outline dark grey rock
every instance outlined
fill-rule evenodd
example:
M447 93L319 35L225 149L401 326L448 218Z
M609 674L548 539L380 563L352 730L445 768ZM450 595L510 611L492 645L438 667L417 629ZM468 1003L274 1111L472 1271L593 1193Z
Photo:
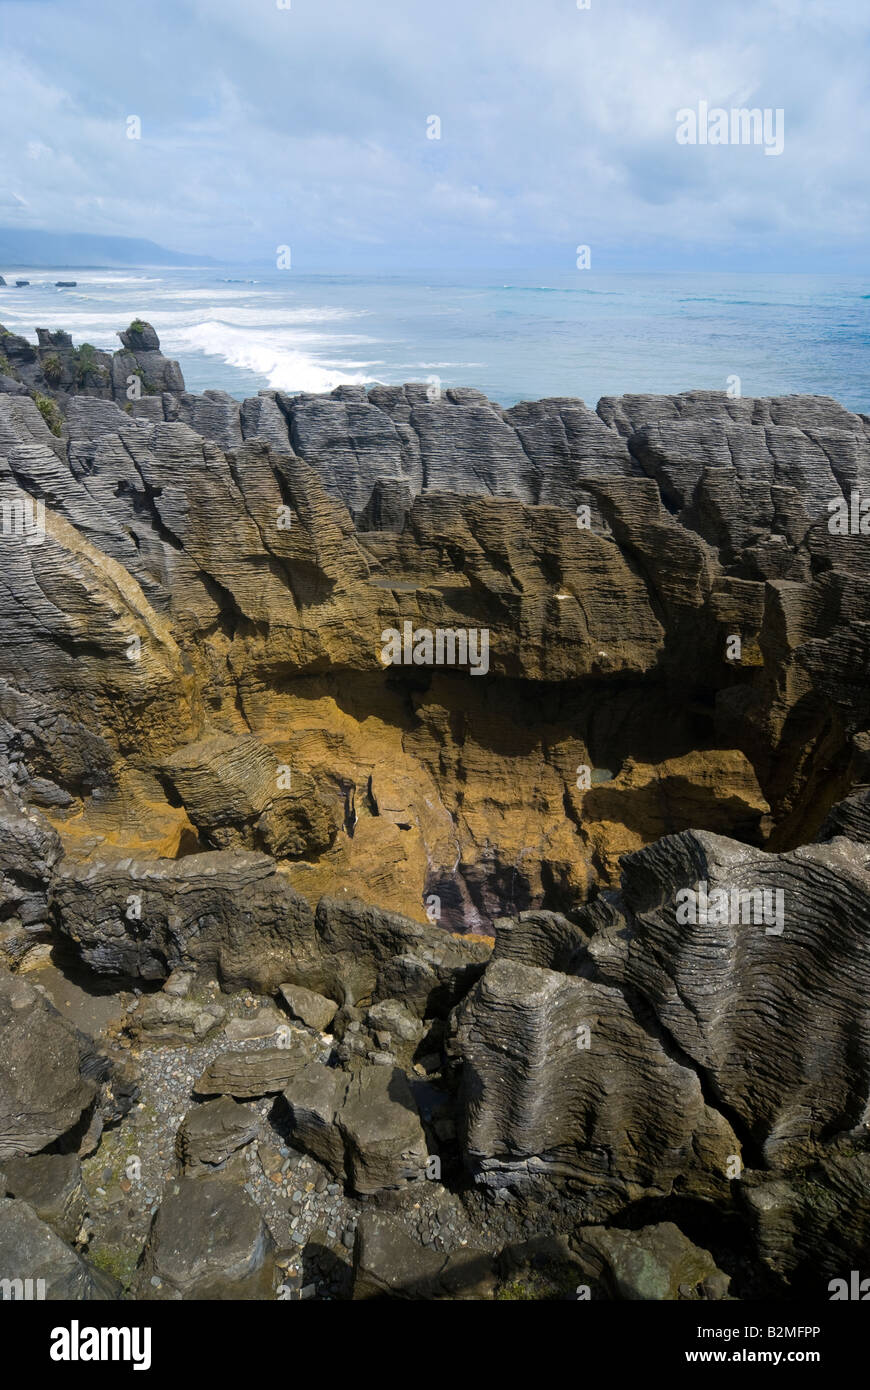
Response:
M239 1104L229 1097L223 1097L200 1104L188 1112L176 1136L176 1153L185 1170L212 1169L220 1167L235 1153L253 1140L258 1132L259 1118L255 1109L248 1105Z
M74 1242L79 1234L85 1214L86 1200L82 1179L81 1162L76 1154L37 1154L22 1158L4 1158L3 1165L7 1196L25 1201L42 1221L46 1222L63 1240Z
M151 1227L142 1262L138 1296L143 1299L251 1299L271 1297L275 1276L274 1243L256 1205L242 1188L227 1179L216 1177L187 1177L170 1184Z
M0 1299L28 1299L52 1301L113 1300L120 1296L120 1285L108 1275L92 1267L41 1219L26 1201L6 1198L0 1201Z
M4 1059L0 1074L0 1160L37 1153L78 1126L97 1097L99 1069L94 1052L87 1040L66 1022L51 1005L24 977L12 975L0 968L0 1055Z

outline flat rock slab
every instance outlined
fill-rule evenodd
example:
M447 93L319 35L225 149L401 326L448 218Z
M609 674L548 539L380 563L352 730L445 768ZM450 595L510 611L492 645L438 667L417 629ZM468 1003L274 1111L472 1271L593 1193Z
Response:
M281 1092L313 1056L313 1049L306 1048L304 1042L295 1040L292 1048L269 1048L248 1052L234 1051L222 1053L211 1062L195 1085L194 1090L197 1095L223 1095L245 1100Z
M301 986L289 984L281 984L279 991L292 1017L299 1019L308 1026L322 1032L326 1030L338 1011L338 1004L334 1001Z

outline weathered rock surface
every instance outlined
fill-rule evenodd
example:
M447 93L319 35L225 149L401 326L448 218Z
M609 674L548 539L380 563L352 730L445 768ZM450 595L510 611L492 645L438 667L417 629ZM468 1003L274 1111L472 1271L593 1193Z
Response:
M396 996L420 1016L444 1016L479 974L491 950L487 942L452 935L437 927L420 924L398 914L385 912L353 898L342 899L323 897L317 906L316 927L321 957L341 986L344 1001L356 1003L378 1002Z
M689 1208L741 1226L752 1269L735 1266L731 1291L810 1289L859 1265L870 1236L865 1190L870 1106L868 804L870 780L870 536L828 522L870 489L870 421L822 398L735 399L716 393L529 402L504 411L474 391L343 387L324 397L265 392L241 404L223 392L190 393L147 322L133 322L113 356L41 329L35 344L6 333L0 407L0 946L16 970L52 947L67 965L127 985L168 982L139 1003L119 1041L209 1047L193 1071L197 1104L178 1130L177 1154L186 1174L159 1207L137 1286L145 1297L272 1297L271 1244L258 1207L234 1179L259 1114L233 1100L284 1095L293 1142L361 1198L402 1202L437 1137L450 1181L464 1163L481 1204L512 1205L579 1238L573 1254L606 1297L727 1297L714 1239L707 1253L669 1220ZM0 1161L11 1160L5 1216L38 1250L55 1237L36 1210L68 1234L78 1202L69 1155L92 1151L130 1103L132 1082L18 975L0 970ZM422 1247L397 1215L358 1236L355 1296L490 1297L510 1262ZM387 635L413 629L488 634L485 668L418 660L385 665ZM315 1031L334 1029L335 1048L284 1023L262 1026L201 1005L191 982L216 976L222 988L283 996L290 1015ZM62 1244L52 1255L77 1290L96 1288L78 1256Z
M26 1202L41 1220L48 1224L62 1239L71 1242L75 1241L81 1228L86 1208L86 1199L82 1181L81 1164L76 1154L50 1153L21 1158L4 1158L1 1171L5 1180L6 1196Z
M148 980L165 979L182 965L214 966L226 989L251 988L267 992L286 987L364 1003L401 992L417 1011L445 1015L489 955L489 944L376 909L356 899L321 899L316 914L269 856L229 850L169 860L64 860L51 882L51 912L62 934L74 943L86 965L99 973ZM179 1023L192 1010L181 1000L175 1010L169 1003L149 1004L156 1014L176 1015Z
M112 1277L92 1267L43 1221L26 1201L0 1197L0 1285L3 1289L3 1298L35 1300L41 1296L48 1301L83 1300L111 1300L118 1297L121 1288Z
M420 1246L405 1234L399 1222L383 1214L366 1212L358 1225L354 1256L353 1300L380 1298L419 1299L459 1298L476 1299L491 1297L497 1282L493 1257L483 1250L465 1249L446 1256Z
M364 1195L407 1185L424 1177L429 1153L414 1096L402 1069L371 1064L349 1074L313 1063L299 1073L282 1094L289 1113L292 1142L324 1163L338 1176L347 1178L355 1192Z
M779 1280L779 1290L790 1287L796 1295L830 1299L834 1290L830 1288L830 1280L849 1280L853 1269L866 1277L868 1239L870 1235L870 1155L865 1139L838 1141L804 1167L787 1174L747 1171L740 1192L750 1218L760 1259Z
M624 1300L669 1301L704 1298L721 1299L727 1295L729 1279L716 1265L709 1252L693 1245L673 1223L664 1223L638 1231L587 1227L576 1231L573 1245L588 1274L604 1296Z
M178 860L64 862L52 884L52 904L63 932L75 942L88 966L100 972L150 979L164 978L181 964L214 965L228 988L256 987L269 991L286 979L293 964L314 942L314 921L310 907L275 870L275 862L263 855L231 851L188 856Z
M98 1090L96 1056L88 1041L62 1019L44 996L24 979L0 969L0 1084L0 1161L37 1153L76 1128L95 1101Z
M0 390L0 502L45 502L45 535L3 537L7 624L0 632L0 762L23 805L42 808L68 856L173 857L198 849L264 850L279 860L292 885L310 900L342 890L423 921L428 909L446 927L489 931L495 918L541 907L564 911L596 885L617 886L619 856L660 836L696 827L782 848L812 837L857 776L853 742L870 720L865 678L869 631L867 537L829 532L829 505L870 484L867 420L819 397L737 401L711 392L602 400L597 411L561 398L500 409L475 392L455 389L430 402L425 387L340 388L325 398L264 393L241 405L220 392L190 395L147 322L136 323L116 356L75 349L66 335L42 332L37 347L7 334L6 356L26 394ZM475 680L466 669L382 666L383 631L410 621L414 627L489 631L489 676ZM54 435L26 389L56 404L61 432ZM127 378L141 374L141 399L127 399ZM61 364L55 385L45 376L48 358Z
M774 856L709 834L686 832L663 840L625 859L620 916L590 942L589 953L602 979L650 1002L663 1029L703 1076L708 1093L734 1121L747 1142L773 1166L789 1166L836 1136L863 1132L870 1093L870 1034L863 1004L870 986L867 922L870 918L870 877L865 849L843 839ZM708 907L707 922L680 922L679 893L696 893L702 883L711 899L718 889L728 896L727 921L715 921L715 906Z
M768 1273L797 1288L819 1290L820 1270L831 1278L860 1263L861 1246L870 1238L870 1221L862 1195L867 1157L868 1072L866 1014L870 874L864 844L841 837L776 856L705 832L684 832L624 857L621 891L577 912L575 921L535 912L498 924L495 950L483 976L454 1012L450 1052L459 1061L465 1160L477 1182L490 1188L547 1186L573 1191L572 1207L597 1222L643 1197L715 1201L724 1213L741 1207ZM665 1277L664 1244L652 1235L635 1273L655 1283ZM610 1297L675 1297L674 1293L615 1293L611 1267ZM604 1259L616 1233L592 1233Z
M188 1170L214 1169L225 1163L233 1154L253 1140L257 1133L258 1116L250 1106L240 1104L228 1097L221 1097L196 1106L185 1118L176 1136L176 1153L183 1167Z
M728 1156L740 1153L740 1144L724 1116L707 1104L697 1074L675 1056L657 1029L644 1026L620 991L597 982L515 962L495 960L457 1011L453 1044L461 1058L466 1157L478 1180L494 1186L556 1180L580 1184L595 1220L642 1196L667 1196L680 1186L709 1197L726 1195Z
M209 1065L197 1081L194 1088L197 1095L222 1095L243 1099L261 1097L283 1091L294 1076L311 1060L314 1049L302 1040L295 1040L292 1047L277 1047L245 1052L227 1051L220 1053Z
M256 1205L240 1187L220 1177L186 1177L171 1185L156 1215L143 1258L138 1297L145 1299L244 1299L269 1297L274 1280L273 1243Z

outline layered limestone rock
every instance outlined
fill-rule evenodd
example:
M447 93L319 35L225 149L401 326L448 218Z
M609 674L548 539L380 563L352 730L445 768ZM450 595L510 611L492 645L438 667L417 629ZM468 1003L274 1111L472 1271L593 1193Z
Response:
M559 1229L567 1267L606 1297L718 1297L790 1292L857 1267L870 1233L865 1200L870 1110L868 799L870 780L870 566L859 498L870 491L870 421L820 397L738 401L718 394L527 402L505 411L474 391L343 387L326 396L190 394L149 324L136 320L110 355L41 329L36 344L5 334L0 423L0 953L16 974L0 968L0 1157L13 1163L5 1221L38 1249L48 1240L62 1287L100 1293L67 1241L78 1213L77 1157L101 1152L103 1125L123 1126L135 1089L120 1059L155 1079L142 1055L164 1045L198 1050L187 1088L173 1095L170 1143L179 1163L126 1283L142 1297L273 1297L280 1266L251 1181L254 1135L267 1181L294 1196L287 1168L304 1153L331 1201L420 1200L433 1170L491 1213L517 1203L535 1231ZM493 1296L496 1264L483 1220L463 1256L427 1255L399 1216L356 1237L357 1296ZM69 1024L32 982L55 971L127 998L109 1056ZM717 1222L739 1229L747 1266L725 1259ZM420 1279L399 1277L412 1245Z
M835 1136L865 1133L870 1095L870 1032L860 1001L870 987L867 923L870 918L870 875L864 848L844 839L779 855L765 854L709 834L683 832L626 858L619 906L588 945L599 977L626 992L637 992L652 1004L661 1026L700 1071L711 1094L769 1165L786 1168Z
M726 1196L729 1155L740 1155L740 1143L722 1115L707 1105L697 1073L674 1056L654 1027L644 1026L621 991L596 982L506 960L494 960L457 1013L454 1046L461 1061L467 1159L479 1179L493 1186L541 1180L576 1183L583 1208L597 1220L634 1199L671 1195L676 1185L707 1196Z
M452 929L489 931L495 917L538 907L561 909L618 880L618 856L661 835L697 826L784 848L812 835L856 775L852 741L868 721L866 537L829 533L828 504L869 484L867 421L820 397L738 402L715 392L601 401L598 411L562 398L502 410L475 392L453 389L431 402L424 388L339 388L327 398L266 393L241 404L218 392L190 396L150 326L139 320L123 334L123 350L75 376L65 336L41 334L38 345L4 339L25 393L0 392L0 500L4 510L0 726L10 779L25 804L42 807L70 855L180 856L197 849L262 849L287 865L291 882L310 899L339 887L424 921L427 910ZM383 664L384 632L488 632L487 668ZM26 532L35 505L44 504L44 536ZM130 400L126 380L139 371L147 392ZM39 400L58 408L54 434Z
M295 1145L319 1158L336 1176L347 1178L356 1192L365 1195L425 1178L428 1155L424 1133L406 1076L399 1068L374 1065L364 1067L349 1076L312 1062L291 1081L283 1096L288 1111L291 1136Z
M666 1198L717 1201L726 1211L735 1200L753 1224L761 1258L778 1277L801 1284L857 1259L870 1231L861 1193L869 1151L870 1055L865 1002L869 985L870 874L864 845L843 837L776 856L705 832L684 832L624 857L621 890L568 919L537 912L498 924L495 951L482 977L454 1013L450 1053L459 1065L465 1161L477 1182L488 1187L570 1186L580 1211L598 1221L633 1201Z

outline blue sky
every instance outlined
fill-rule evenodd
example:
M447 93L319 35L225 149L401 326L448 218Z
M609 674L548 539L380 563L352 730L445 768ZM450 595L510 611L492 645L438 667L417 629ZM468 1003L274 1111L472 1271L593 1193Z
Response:
M0 225L148 237L177 250L236 260L274 261L276 245L291 245L294 267L343 271L429 266L573 266L578 243L592 247L592 268L854 270L867 269L870 16L867 0L738 0L720 5L691 0L592 0L587 11L568 0L296 0L285 10L273 0L153 0L133 7L108 0L0 0L4 133L0 188ZM776 158L756 146L680 146L675 139L676 111L698 104L783 108L786 147ZM127 117L141 118L142 140L127 139ZM441 140L427 140L427 119L441 119Z

